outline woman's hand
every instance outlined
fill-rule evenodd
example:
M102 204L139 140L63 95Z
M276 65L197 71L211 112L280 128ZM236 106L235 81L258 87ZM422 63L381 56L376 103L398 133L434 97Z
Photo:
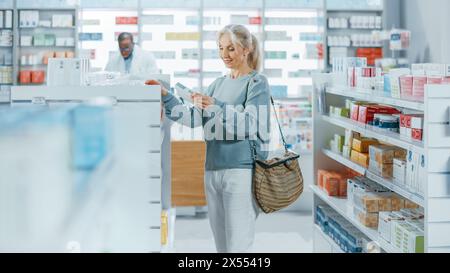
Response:
M204 110L211 106L215 104L215 99L211 97L202 95L203 94L198 93L194 93L191 97L194 102L194 105L199 108Z
M149 80L144 83L147 85L157 85L161 86L161 92L162 96L167 96L168 94L168 90L165 88L164 87L161 83L155 80Z

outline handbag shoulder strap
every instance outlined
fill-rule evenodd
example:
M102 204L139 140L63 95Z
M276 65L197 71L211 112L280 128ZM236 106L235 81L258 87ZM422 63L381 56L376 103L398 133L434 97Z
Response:
M285 136L282 129L281 125L279 121L278 115L276 109L274 100L272 96L270 96L270 101L273 109L277 124L280 134L283 144L283 146L286 152L288 152L288 146L285 139ZM249 141L252 143L251 146L253 153L254 161L257 158L256 145L255 141ZM249 91L250 91L250 84L254 77L252 77L248 84L247 89L245 101L244 102L244 108L246 104L247 104Z

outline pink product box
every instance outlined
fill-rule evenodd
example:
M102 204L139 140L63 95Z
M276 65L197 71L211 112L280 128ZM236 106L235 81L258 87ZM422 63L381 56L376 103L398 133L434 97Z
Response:
M414 77L413 78L413 87L412 96L415 98L423 98L424 96L425 84L427 84L427 77L425 76L416 76Z
M442 84L443 82L443 78L441 77L428 77L427 80L427 84Z
M402 98L408 98L412 97L413 93L413 76L409 75L405 76L401 76L400 79L400 84L401 94Z
M450 84L450 77L446 77L442 79L442 84Z

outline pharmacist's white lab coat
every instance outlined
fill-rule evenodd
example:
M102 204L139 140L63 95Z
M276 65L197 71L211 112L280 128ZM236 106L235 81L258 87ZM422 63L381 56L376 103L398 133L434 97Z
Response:
M154 74L159 74L160 72L157 66L154 56L149 52L142 50L139 46L135 45L133 52L133 57L129 73L130 75L143 77ZM119 52L115 52L110 58L106 67L104 71L113 72L119 72L122 74L126 74L125 61L123 57Z

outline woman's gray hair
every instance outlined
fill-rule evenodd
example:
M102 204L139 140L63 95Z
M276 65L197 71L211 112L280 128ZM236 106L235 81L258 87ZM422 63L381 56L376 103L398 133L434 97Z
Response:
M250 32L245 26L232 24L226 26L220 31L218 33L218 42L222 36L226 34L230 35L232 43L235 45L239 45L243 48L249 49L250 52L247 58L247 62L250 67L255 70L259 71L261 67L261 55L258 38Z

